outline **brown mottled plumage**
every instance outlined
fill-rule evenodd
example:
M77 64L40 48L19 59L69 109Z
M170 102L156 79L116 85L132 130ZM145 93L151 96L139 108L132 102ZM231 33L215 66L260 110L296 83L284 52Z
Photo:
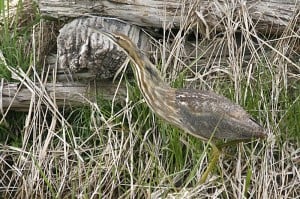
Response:
M206 140L210 139L215 140L226 139L230 141L239 141L248 140L252 138L264 138L266 135L264 130L259 124L252 120L249 114L240 106L232 102L228 99L213 92L193 89L175 89L171 87L163 81L157 69L150 61L136 46L127 36L117 33L111 33L104 30L96 30L92 28L90 29L105 35L109 38L126 52L133 62L133 68L138 85L147 103L152 110L154 112L162 118L174 125L199 138ZM204 183L209 171L210 165L203 177L202 181ZM215 153L218 154L217 148L215 147ZM216 161L218 157L213 160Z

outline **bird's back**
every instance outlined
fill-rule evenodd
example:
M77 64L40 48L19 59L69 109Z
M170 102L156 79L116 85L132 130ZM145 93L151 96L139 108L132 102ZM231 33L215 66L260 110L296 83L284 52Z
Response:
M258 123L251 119L250 115L241 107L228 99L213 92L190 89L181 89L176 91L175 96L176 97L175 101L181 120L183 126L186 131L193 135L201 138L205 140L212 138L216 139L239 140L247 140L253 138L261 138L266 136L263 128Z

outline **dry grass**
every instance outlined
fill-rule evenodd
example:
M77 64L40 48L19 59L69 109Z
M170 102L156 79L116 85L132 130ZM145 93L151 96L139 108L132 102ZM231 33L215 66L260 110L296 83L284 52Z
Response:
M28 73L12 69L17 66L6 66L16 79L32 91L32 103L27 114L8 113L2 118L0 148L0 195L7 198L274 198L295 198L300 195L300 149L299 145L300 127L299 122L300 118L299 53L299 46L300 33L296 26L298 15L289 24L282 35L275 39L264 38L256 33L247 9L241 8L238 16L232 10L220 8L224 15L220 22L226 27L221 36L217 35L214 27L208 27L199 12L197 17L193 15L183 17L179 32L166 34L163 42L158 43L161 56L160 70L167 81L177 87L195 87L201 89L211 89L230 98L240 104L264 126L269 134L265 141L256 141L226 148L216 169L205 184L198 184L209 159L209 147L201 141L188 135L157 118L146 106L135 84L124 80L123 75L120 81L126 81L128 97L122 105L99 98L98 103L88 102L90 106L74 109L57 109L54 100L40 89L44 81L37 71L38 65L33 61L28 67ZM190 29L203 39L187 43L185 38L190 34ZM37 49L39 41L34 41L31 49ZM31 31L40 34L37 24ZM38 52L32 50L32 58L37 57ZM199 20L199 24L191 23L190 19ZM192 46L191 50L187 50L182 46ZM238 27L242 35L235 34Z

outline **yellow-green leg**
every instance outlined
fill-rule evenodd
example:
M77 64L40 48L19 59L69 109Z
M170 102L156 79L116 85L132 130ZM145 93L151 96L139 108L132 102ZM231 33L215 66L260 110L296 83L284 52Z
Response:
M216 145L212 144L211 143L212 149L212 158L209 163L208 166L202 176L200 180L201 185L202 184L205 183L208 176L210 172L214 169L215 165L219 159L220 153L221 153L219 149Z
M209 163L207 168L203 174L200 180L201 185L202 184L205 183L208 176L210 172L214 169L215 165L219 159L221 153L220 150L221 149L228 146L231 146L244 141L248 141L246 140L232 140L234 141L229 141L225 143L221 141L216 143L210 143L210 144L212 148L212 158Z

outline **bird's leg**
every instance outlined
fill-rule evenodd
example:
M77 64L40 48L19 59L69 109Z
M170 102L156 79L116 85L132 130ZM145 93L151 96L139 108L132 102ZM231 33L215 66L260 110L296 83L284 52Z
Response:
M221 153L218 147L218 146L215 145L211 143L212 149L212 159L208 165L200 180L200 181L201 184L205 183L207 178L209 174L213 169L215 166L215 165L219 159Z
M244 140L236 140L225 142L225 143L221 141L216 143L210 143L210 144L212 148L212 160L210 160L210 161L207 168L203 174L200 180L201 185L202 184L205 183L208 176L210 172L214 169L215 165L217 162L219 158L221 153L220 149L224 148L225 147L237 144L244 141L248 141L250 139Z

